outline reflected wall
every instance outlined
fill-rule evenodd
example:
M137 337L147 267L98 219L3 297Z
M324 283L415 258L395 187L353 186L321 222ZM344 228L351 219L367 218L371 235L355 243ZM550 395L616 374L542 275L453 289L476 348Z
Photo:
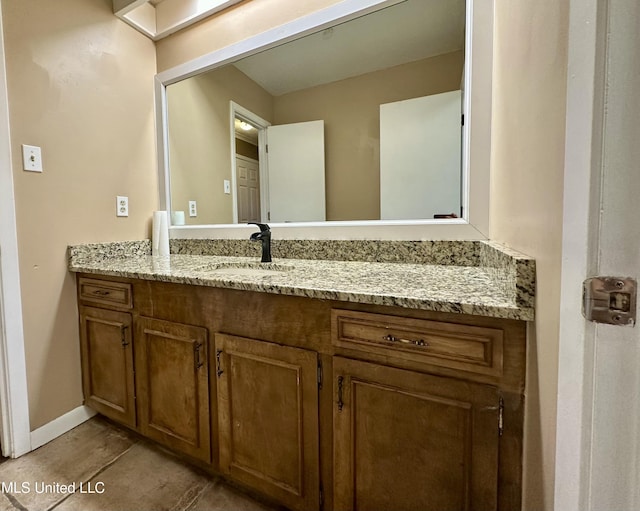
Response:
M232 196L224 193L223 180L231 180L231 138L229 101L233 101L275 125L302 122L321 119L325 121L325 176L327 220L380 220L380 104L459 90L464 66L464 52L456 51L445 54L278 96L271 95L232 65L211 71L168 86L167 91L172 209L188 211L188 200L197 200L199 217L186 219L187 224L233 223Z

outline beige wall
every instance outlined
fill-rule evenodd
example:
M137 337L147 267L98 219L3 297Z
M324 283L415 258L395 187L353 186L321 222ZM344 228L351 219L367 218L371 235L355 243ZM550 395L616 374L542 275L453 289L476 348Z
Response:
M325 123L326 220L380 220L380 105L392 102L446 92L459 89L464 65L464 56L462 50L308 89L279 96L274 98L274 124L282 124L323 119Z
M147 238L148 221L157 204L157 185L154 148L153 83L155 50L152 42L113 16L111 0L2 0L6 55L21 279L31 428L35 429L82 404L77 311L73 276L66 270L66 246L73 243ZM40 174L21 171L21 143L42 146L44 172ZM130 217L115 218L115 195L128 195L130 203Z
M565 114L568 30L568 0L531 0L523 2L496 2L496 60L495 65L491 213L491 237L536 258L537 270L536 320L531 329L529 338L525 433L525 467L524 510L549 510L553 508L560 289Z
M272 120L273 102L269 94L233 66L226 67L167 86L169 128L169 164L171 171L171 209L188 211L188 200L197 200L198 216L193 218L186 214L186 224L233 223L232 195L224 193L223 180L231 180L230 99L268 121Z
M159 72L245 39L298 18L340 2L340 0L246 0L232 7L204 20L193 26L161 40L157 44L157 67Z
M172 210L188 210L188 200L197 200L199 216L185 219L187 224L233 223L231 195L223 194L223 179L231 180L230 149L229 101L232 100L275 125L318 120L325 120L326 220L376 220L380 218L380 137L379 132L381 104L459 89L464 63L463 53L459 51L279 96L274 97L231 65L167 86L169 129L169 164L171 171Z

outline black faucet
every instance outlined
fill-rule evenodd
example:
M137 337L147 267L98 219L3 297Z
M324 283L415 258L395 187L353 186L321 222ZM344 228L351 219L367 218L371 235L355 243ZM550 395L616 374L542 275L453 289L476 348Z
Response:
M250 237L250 241L262 241L262 255L261 262L272 262L271 255L271 233L269 225L265 224L250 222L249 225L257 225L261 231L253 233Z

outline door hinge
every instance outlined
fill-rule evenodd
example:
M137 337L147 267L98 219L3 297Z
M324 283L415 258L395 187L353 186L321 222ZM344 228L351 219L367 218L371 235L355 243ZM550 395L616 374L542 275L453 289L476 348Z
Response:
M319 495L319 507L320 511L322 511L322 510L324 506L324 494L322 485L320 486Z
M318 389L320 390L322 389L323 379L323 370L322 363L320 359L318 359L317 370L317 375Z
M637 284L634 278L614 277L605 277L599 276L586 279L583 284L583 314L587 320L605 324L634 326L636 319Z
M269 148L268 144L266 144L265 147L265 151L268 155L269 149L267 148Z
M465 117L463 113L461 116L461 125L464 126L465 124Z
M499 436L502 436L504 431L504 417L503 419L504 411L504 399L500 396L499 403L499 407L498 426L498 430Z

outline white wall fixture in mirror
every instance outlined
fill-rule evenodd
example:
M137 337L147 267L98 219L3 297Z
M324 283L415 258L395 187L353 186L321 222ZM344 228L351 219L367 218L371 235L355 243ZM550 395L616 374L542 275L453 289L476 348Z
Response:
M199 215L183 227L172 227L172 237L245 237L246 230L237 224L256 217L282 231L280 237L415 237L439 239L480 239L488 235L493 0L348 0L163 72L156 76L156 89L161 208L183 211L188 200L198 200ZM299 125L322 126L316 137L322 139L316 162L307 157L315 151L302 149L308 160L295 165L292 147L303 148L303 139L284 139L283 152L271 144L269 130ZM289 165L289 195L276 194L276 185L282 178L281 166L270 159L270 149ZM306 215L294 204L309 206L322 191L323 214ZM306 175L312 167L319 168L319 180Z
M151 39L157 41L194 23L242 1L243 0L113 0L113 10L115 15Z
M325 165L324 120L315 120L267 127L268 150L267 155L269 208L264 221L275 222L318 222L326 220L325 196Z
M380 105L380 216L381 220L450 217L459 216L462 208L461 187L462 162L461 155L461 91L457 90Z

